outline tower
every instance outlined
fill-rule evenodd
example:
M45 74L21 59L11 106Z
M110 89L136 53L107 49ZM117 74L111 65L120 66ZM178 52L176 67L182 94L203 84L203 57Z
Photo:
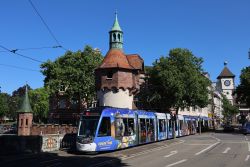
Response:
M222 93L231 103L232 105L234 101L233 100L233 92L235 89L235 84L234 80L235 76L227 67L227 62L224 62L224 67L222 71L218 77L217 76L218 82L217 80L217 85L219 89Z
M139 92L141 82L140 77L143 73L144 69L144 65L143 60L138 54L125 55L123 51L123 32L120 27L116 12L115 16L115 20L112 28L109 32L109 50L100 66L95 70L96 84L97 98L99 106L107 106L121 108L126 108L133 109L134 107L133 102L135 94Z
M31 134L31 130L30 132L32 125L33 115L30 104L28 96L28 92L27 85L26 86L25 95L21 108L18 112L18 135L25 136L27 136Z
M110 32L109 33L109 49L115 48L119 49L123 49L123 33L120 27L117 16L117 13L115 13L115 20L112 28Z

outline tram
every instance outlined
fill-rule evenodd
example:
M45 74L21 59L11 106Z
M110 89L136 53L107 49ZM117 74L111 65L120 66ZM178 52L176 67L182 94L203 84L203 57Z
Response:
M170 114L160 113L141 110L135 110L115 108L103 108L97 109L96 109L85 112L81 117L78 130L76 142L76 146L78 151L89 152L95 152L115 150L134 146L147 143L169 139L173 138L172 132L174 127L176 137L179 137L187 135L195 134L196 124L197 119L193 117L187 116L178 116L176 123L170 119Z

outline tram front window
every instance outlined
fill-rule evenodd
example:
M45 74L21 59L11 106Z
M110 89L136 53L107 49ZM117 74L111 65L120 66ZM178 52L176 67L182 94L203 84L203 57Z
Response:
M85 137L94 137L95 135L98 123L100 117L98 116L89 116L87 117L83 117L83 118L80 122L78 136Z

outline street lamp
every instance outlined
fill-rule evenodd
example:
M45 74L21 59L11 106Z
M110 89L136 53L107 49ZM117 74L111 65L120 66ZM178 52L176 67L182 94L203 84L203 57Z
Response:
M199 115L199 135L201 135L201 115Z

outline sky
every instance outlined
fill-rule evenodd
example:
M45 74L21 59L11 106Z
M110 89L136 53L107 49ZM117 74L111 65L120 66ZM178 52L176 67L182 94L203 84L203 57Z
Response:
M216 79L224 67L224 61L228 62L228 67L236 76L235 81L238 86L241 69L249 65L248 53L250 46L250 0L152 0L31 0L35 6L56 39L54 39L33 8L28 0L0 0L0 45L10 50L17 49L16 53L21 54L22 56L7 51L0 47L0 83L1 91L11 94L15 90L22 86L27 82L33 89L43 87L44 83L44 77L40 71L40 63L49 60L54 60L65 53L64 48L52 48L59 44L65 48L73 51L82 50L87 45L100 49L103 55L107 53L109 45L108 32L110 31L114 21L116 10L118 13L118 20L124 34L124 52L127 54L137 53L144 59L145 65L150 65L161 56L167 56L170 50L174 48L185 48L191 50L194 55L198 57L202 57L204 61L203 66L204 70L208 72L212 81L216 81ZM38 61L33 60L22 57L27 56Z

